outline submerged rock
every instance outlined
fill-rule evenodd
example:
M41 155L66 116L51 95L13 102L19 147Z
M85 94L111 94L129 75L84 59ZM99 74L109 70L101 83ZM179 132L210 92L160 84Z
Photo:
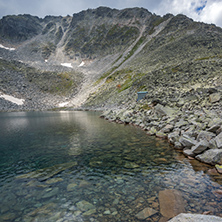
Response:
M160 213L165 217L169 219L181 213L184 213L185 211L185 204L180 191L173 189L168 189L159 192L159 193Z
M15 178L20 179L24 179L28 178L33 179L37 179L41 181L42 181L46 180L50 178L67 169L77 165L77 162L70 162L68 163L60 164L50 167L27 173L27 174L20 175Z
M139 220L143 220L159 212L157 212L157 211L151 208L148 207L144 209L137 214L135 215Z
M140 167L139 166L139 165L133 162L126 162L124 166L126 168L132 169Z
M94 209L95 209L95 206L92 204L84 200L83 201L77 202L76 205L78 209L84 212L87 211Z

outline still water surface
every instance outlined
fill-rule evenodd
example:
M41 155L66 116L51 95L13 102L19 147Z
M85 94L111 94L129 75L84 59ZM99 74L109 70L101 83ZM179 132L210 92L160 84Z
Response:
M222 197L214 191L221 188L222 178L212 170L210 166L202 164L194 160L189 160L173 148L165 141L147 136L145 132L138 128L128 125L120 125L100 119L98 113L74 111L70 112L32 112L10 113L0 113L0 221L23 221L28 222L35 221L55 221L59 222L66 221L140 221L136 215L148 206L158 212L148 218L144 221L159 221L161 218L159 202L159 192L168 189L175 189L181 192L186 212L201 213L208 211L215 215L221 216L222 208Z

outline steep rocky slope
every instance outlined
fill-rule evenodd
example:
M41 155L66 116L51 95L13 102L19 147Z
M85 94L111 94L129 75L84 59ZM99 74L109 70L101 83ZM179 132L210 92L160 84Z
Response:
M147 103L157 100L164 104L180 106L195 106L196 104L210 106L208 99L210 93L216 91L220 93L222 48L222 29L213 25L195 22L183 15L174 16L170 14L160 17L142 8L135 8L120 10L112 9L105 7L100 7L96 9L89 9L73 15L64 17L47 16L43 19L29 15L7 16L0 19L1 89L2 93L8 93L26 99L25 93L35 101L33 92L50 93L50 96L60 96L59 101L69 106L77 107L82 106L90 108L113 107L130 104L136 100L137 91L144 90L148 91ZM31 82L24 79L22 84L28 86L16 91L16 75L19 80L18 69L23 76L29 69L36 80ZM14 76L12 81L5 81L10 75ZM51 102L56 107L59 102ZM37 90L28 91L29 87ZM12 63L12 67L5 64ZM57 86L62 82L62 87ZM38 104L42 103L39 99ZM23 71L24 66L26 71Z

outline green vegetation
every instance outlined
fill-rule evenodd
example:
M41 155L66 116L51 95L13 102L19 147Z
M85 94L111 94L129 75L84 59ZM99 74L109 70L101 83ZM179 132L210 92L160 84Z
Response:
M147 104L145 104L141 106L140 109L141 110L148 110L153 109Z

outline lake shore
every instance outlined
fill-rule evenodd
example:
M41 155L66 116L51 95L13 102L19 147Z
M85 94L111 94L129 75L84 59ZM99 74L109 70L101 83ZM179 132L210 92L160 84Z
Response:
M126 108L107 110L100 116L108 121L112 121L123 124L131 124L140 127L147 132L147 135L154 136L168 140L175 148L181 150L185 156L187 156L190 160L194 158L200 161L211 165L215 165L219 173L221 173L220 166L222 163L222 116L219 109L205 109L205 108L190 110L181 110L178 108L161 105L160 103L153 105L144 105L144 101L140 101Z

